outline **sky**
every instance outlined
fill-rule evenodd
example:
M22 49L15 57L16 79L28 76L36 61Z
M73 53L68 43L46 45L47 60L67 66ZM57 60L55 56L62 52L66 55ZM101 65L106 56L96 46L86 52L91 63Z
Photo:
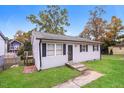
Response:
M16 31L21 30L26 32L34 28L36 26L34 25L26 19L26 16L29 16L31 14L38 15L39 11L45 9L46 7L47 6L37 5L31 5L23 6L25 5L12 6L14 5L6 6L2 5L1 7L0 5L0 30L6 37L13 38L13 37L16 32ZM79 6L74 5L70 6L71 5L68 5L64 6L59 6L62 8L66 8L68 11L70 27L66 27L67 32L65 33L68 35L76 36L80 34L83 30L85 25L87 22L89 18L89 11L93 9L97 6L89 6L85 5ZM120 18L122 21L123 23L124 19L124 6L100 6L103 7L106 12L103 16L103 18L109 22L110 22L112 16L116 16Z

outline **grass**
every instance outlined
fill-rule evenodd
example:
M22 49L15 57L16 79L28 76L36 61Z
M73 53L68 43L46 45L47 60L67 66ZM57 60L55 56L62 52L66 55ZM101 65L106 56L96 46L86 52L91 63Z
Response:
M23 72L23 68L22 66L20 67L14 68L6 70L7 71L0 72L0 87L3 88L1 87L8 88L38 88L43 87L43 88L47 87L51 87L70 79L75 77L79 75L81 74L78 71L74 70L71 69L65 66L60 67L56 68L48 69L49 70L44 70L39 72L35 72L30 74L25 74L21 72Z
M85 63L89 68L95 70L104 74L104 76L90 83L85 86L82 87L89 88L124 88L124 56L116 55L111 56L109 55L104 55L103 57L102 55L102 60L97 61L93 62L89 62Z

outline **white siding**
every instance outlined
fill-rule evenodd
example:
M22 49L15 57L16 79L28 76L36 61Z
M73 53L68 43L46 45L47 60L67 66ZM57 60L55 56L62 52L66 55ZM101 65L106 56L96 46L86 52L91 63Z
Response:
M80 44L76 44L70 43L71 44L67 43L69 44L64 43L66 44L66 55L56 55L56 53L55 51L55 55L51 56L42 57L42 42L41 45L41 65L42 63L41 69L46 69L59 66L66 65L64 64L68 62L68 45L73 45L73 58L72 62L76 63L79 62L87 61L96 59L100 59L100 45L99 47L99 51L93 51L93 45L88 45L88 52L80 52ZM32 43L33 47L33 55L35 60L35 64L38 70L40 70L40 64L39 49L39 40L35 40L37 39L34 37L33 38L33 45ZM48 42L43 42L46 43L46 48L48 43ZM56 47L56 45L55 45L55 49ZM54 44L58 44L56 43L55 43Z
M80 45L75 46L74 44L73 46L73 62L77 63L77 62L90 61L88 60L100 59L100 45L99 47L99 51L93 51L93 45L88 45L88 52L82 52L84 51L80 52Z
M33 51L33 55L35 62L35 66L36 66L39 71L40 69L40 64L39 51L39 40L36 40L36 38L32 36L32 43ZM41 53L42 53L42 52L41 51Z
M4 39L0 36L0 56L5 55L6 51L6 44Z
M97 59L100 59L100 51L94 51L93 50L93 45L88 45L88 52L80 52L80 45L78 44L79 45L71 44L66 44L66 55L58 55L50 56L42 57L42 69L45 69L59 66L66 65L64 64L68 62L68 45L73 45L73 58L72 62L76 63L86 61ZM100 46L99 49L100 50Z
M68 61L67 51L66 51L66 55L56 55L56 52L54 56L50 56L42 57L42 67L40 68L44 69L47 69L48 68L60 66L65 65L66 61L67 63ZM66 50L67 50L67 44L66 46ZM56 46L54 47L56 48ZM41 47L42 47L42 46L41 45ZM55 50L56 50L57 49L55 49ZM47 51L46 50L46 52L47 52Z

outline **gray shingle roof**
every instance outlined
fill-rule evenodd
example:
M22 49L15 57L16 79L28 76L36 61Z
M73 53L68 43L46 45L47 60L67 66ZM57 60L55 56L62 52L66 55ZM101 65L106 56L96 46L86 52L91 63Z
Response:
M7 39L0 30L0 35L6 42Z
M96 41L94 41L82 38L73 36L62 35L54 34L47 33L43 32L39 32L33 31L32 34L33 35L38 39L42 39L51 40L59 40L70 41L83 42L87 42L96 43L100 43L102 42Z

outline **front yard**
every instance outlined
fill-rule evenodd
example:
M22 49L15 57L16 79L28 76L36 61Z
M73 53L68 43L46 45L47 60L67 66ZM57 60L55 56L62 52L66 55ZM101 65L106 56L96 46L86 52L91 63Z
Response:
M63 66L63 67L54 68L38 72L35 72L31 74L25 74L21 73L23 72L23 67L19 67L11 69L5 70L7 71L0 72L0 85L1 89L3 87L9 88L10 87L16 88L14 87L22 88L27 87L25 88L33 87L31 88L35 87L33 88L38 87L36 88L45 87L51 87L70 79L79 75L81 74L77 71L71 69L67 67Z
M82 87L89 88L87 87L96 88L123 88L124 86L124 56L115 55L113 56L109 56L105 55L103 56L101 61L89 62L85 63L88 67L99 72L103 73L104 75L104 76L100 78L95 81L94 81L89 84L85 86Z
M11 87L15 88L14 87L22 88L27 87L27 88L32 87L38 87L36 88L45 87L52 87L59 84L64 82L75 77L80 75L79 71L73 70L65 66L55 68L47 69L49 70L44 70L39 72L35 72L31 74L24 74L23 71L23 66L20 66L20 67L9 69L5 71L1 72L0 73L0 87L7 87L7 88ZM87 87L96 88L111 88L111 87L115 88L119 87L120 88L124 87L124 56L114 55L115 56L104 55L103 57L102 55L102 60L95 61L82 63L84 64L89 68L96 71L100 72L105 75L104 76L90 83L85 86L81 86L87 88Z

